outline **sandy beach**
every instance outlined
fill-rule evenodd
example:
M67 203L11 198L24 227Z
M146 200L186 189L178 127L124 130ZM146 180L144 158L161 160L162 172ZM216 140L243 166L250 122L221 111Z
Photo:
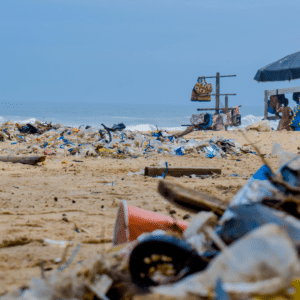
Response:
M184 177L176 178L166 176L167 180L216 196L228 203L239 190L262 164L261 158L253 154L212 159L192 153L177 157L165 154L157 154L147 157L120 159L100 157L89 157L77 159L73 156L61 157L47 157L45 165L34 166L0 162L0 226L1 230L0 241L0 295L19 287L27 285L33 277L41 277L39 263L43 260L47 275L59 266L55 261L65 251L59 247L44 243L44 239L74 242L67 253L68 257L79 242L83 245L69 269L73 268L82 261L87 261L98 254L111 248L111 239L118 205L124 199L131 205L168 215L171 209L175 209L177 219L181 220L188 213L172 206L157 193L158 179L137 175L129 176L128 172L136 172L148 166L157 165L167 161L169 166L222 167L222 175L205 179ZM272 144L277 141L285 150L297 153L300 140L298 132L275 131L264 132L248 131L247 135L251 141L256 143L262 153L267 154L267 160L273 168L277 169L278 157L271 155ZM185 137L201 140L220 135L243 144L249 144L240 133L235 131L221 132L211 132L194 132ZM79 233L75 231L76 227L84 230ZM230 176L237 173L240 177ZM0 151L0 155L6 155Z

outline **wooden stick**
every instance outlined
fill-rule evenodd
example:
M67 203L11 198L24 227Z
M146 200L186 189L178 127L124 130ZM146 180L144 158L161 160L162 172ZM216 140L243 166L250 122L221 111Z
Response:
M178 138L188 134L192 132L193 132L196 127L197 126L191 125L192 126L188 125L189 127L185 130L181 132L174 134L173 137Z
M0 156L0 161L5 162L19 163L33 165L37 164L37 163L45 161L46 157L47 156L30 156L26 157L10 156Z
M227 208L227 205L221 200L213 196L181 186L177 184L170 182L164 180L159 182L158 188L158 192L166 199L171 203L181 208L182 209L187 210L194 213L198 213L200 211L212 211L219 216L221 216Z
M216 108L198 108L197 111L206 111L213 110L217 110ZM218 108L218 110L226 110L226 109L229 110L233 110L236 108L234 107L227 108L229 107L225 108ZM240 105L238 106L236 107L243 107Z
M168 167L167 175L175 177L188 176L193 174L197 176L202 175L206 175L221 174L222 172L223 171L219 168L209 167ZM165 174L166 168L164 167L155 167L150 166L145 168L145 172L144 175L147 176L153 177L157 176L161 176L164 172Z
M219 75L219 77L235 77L238 75ZM205 77L206 79L209 78L216 78L216 76L201 76L199 78L203 77L201 78Z

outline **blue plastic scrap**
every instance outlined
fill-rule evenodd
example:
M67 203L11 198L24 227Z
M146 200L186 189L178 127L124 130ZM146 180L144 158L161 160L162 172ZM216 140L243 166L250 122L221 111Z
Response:
M67 139L62 140L64 141L64 145L75 145L75 144L71 142Z
M206 155L204 155L208 158L212 158L215 157L216 153L216 150L212 148L214 147L209 146L207 147L205 147Z
M218 278L216 283L215 292L215 300L230 300L229 296L228 295L224 289L223 286L223 282L221 278Z
M182 148L180 147L176 149L175 152L176 155L181 156L185 154L182 152Z
M207 124L205 125L201 125L202 129L203 127L204 129L209 127L212 126L213 122L212 121L212 114L208 114L209 118L209 120Z
M222 221L222 225L217 226L217 232L223 241L228 245L238 239L249 233L255 229L266 224L276 224L284 227L289 235L295 242L300 243L300 233L298 229L291 223L287 220L283 219L276 215L276 210L267 206L257 203L252 203L250 204L243 204L230 207L225 211L230 211L230 218L229 216Z
M162 135L161 131L160 131L156 133L154 132L152 132L152 136L157 138L158 140Z
M268 113L272 114L276 114L276 109L271 108L270 105L270 100L268 100Z
M229 176L234 177L242 177L238 174L232 174Z
M166 168L165 173L162 174L163 179L165 179L166 176L168 171L168 164L169 163L165 162Z
M268 180L268 176L271 176L271 172L270 168L266 165L263 165L252 177L253 179L260 180Z

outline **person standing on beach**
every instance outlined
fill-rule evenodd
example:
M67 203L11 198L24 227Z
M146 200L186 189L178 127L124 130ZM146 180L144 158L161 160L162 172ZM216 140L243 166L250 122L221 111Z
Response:
M278 115L281 119L278 125L278 126L277 130L280 131L285 129L289 131L293 130L292 129L289 125L291 121L293 116L293 112L291 108L289 107L288 106L288 100L289 99L285 98L283 104L285 106L280 107L277 111L276 115ZM282 116L279 115L279 113L282 113Z

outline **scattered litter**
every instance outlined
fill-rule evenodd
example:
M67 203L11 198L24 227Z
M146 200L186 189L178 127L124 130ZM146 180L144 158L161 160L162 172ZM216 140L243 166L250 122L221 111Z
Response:
M188 222L174 218L181 214L170 208L167 209L171 216L163 215L136 207L127 205L126 201L122 200L119 206L113 231L112 243L113 247L107 252L97 256L90 264L75 265L79 268L68 272L52 272L48 278L33 279L29 287L11 295L4 295L0 300L51 299L123 299L152 293L182 299L200 298L211 299L253 299L257 298L270 299L282 298L291 299L297 291L291 289L292 283L300 277L300 213L299 206L300 184L300 157L283 151L276 145L274 151L281 157L278 171L273 170L271 166L263 165L237 193L229 204L211 195L164 180L159 181L158 192L173 205L194 214ZM238 147L233 141L218 140L210 141L201 148L210 147L222 157L232 148L236 151ZM169 167L165 161L160 166L156 167L157 175L163 178L162 174L172 175L173 167ZM68 260L58 271L63 271L72 263L80 248L79 243ZM45 243L63 247L69 246L72 242L45 239ZM184 168L191 171L188 176L197 176L196 168ZM137 149L145 138L140 134ZM162 132L156 138L166 138ZM149 143L145 141L142 147L148 147ZM239 173L230 175L234 177L240 177ZM195 142L190 140L190 147ZM122 139L126 140L125 133ZM216 149L211 143L221 150Z
M211 261L209 267L204 271L185 278L177 283L170 286L163 286L152 289L157 293L164 295L179 297L187 296L187 293L207 297L209 293L216 285L218 278L222 278L224 290L231 296L240 297L269 294L273 294L282 289L289 287L292 277L300 275L300 267L296 249L293 243L283 228L273 224L269 224L260 227L221 252L216 258ZM247 254L247 260L243 259L245 254Z
M0 125L0 142L10 141L10 144L23 146L22 148L14 149L3 148L1 152L9 152L10 156L13 154L19 155L20 154L25 155L38 154L48 156L64 157L73 155L76 156L75 162L83 162L77 159L84 156L107 157L122 159L129 158L136 158L141 156L148 157L153 154L167 154L175 156L203 155L209 158L216 157L226 157L229 155L240 155L245 154L239 145L235 144L234 140L228 140L221 136L212 139L199 141L192 139L188 140L162 130L149 133L144 133L128 130L123 123L108 127L103 124L104 129L98 129L90 126L75 128L64 126L59 124L43 123L36 121L35 124L21 124L9 122L4 123ZM245 149L248 155L255 153L248 149Z
M59 263L62 261L62 258L57 258L53 261L58 264Z
M48 239L44 239L44 242L49 244L54 245L61 247L65 247L70 246L72 245L72 241L59 241Z
M60 271L60 272L65 270L72 262L76 256L79 251L81 247L81 244L78 244L71 255L68 261L62 266L57 270Z
M137 175L144 175L144 170L143 169L139 169L141 170L137 172L132 172L130 171L126 174L130 176Z

